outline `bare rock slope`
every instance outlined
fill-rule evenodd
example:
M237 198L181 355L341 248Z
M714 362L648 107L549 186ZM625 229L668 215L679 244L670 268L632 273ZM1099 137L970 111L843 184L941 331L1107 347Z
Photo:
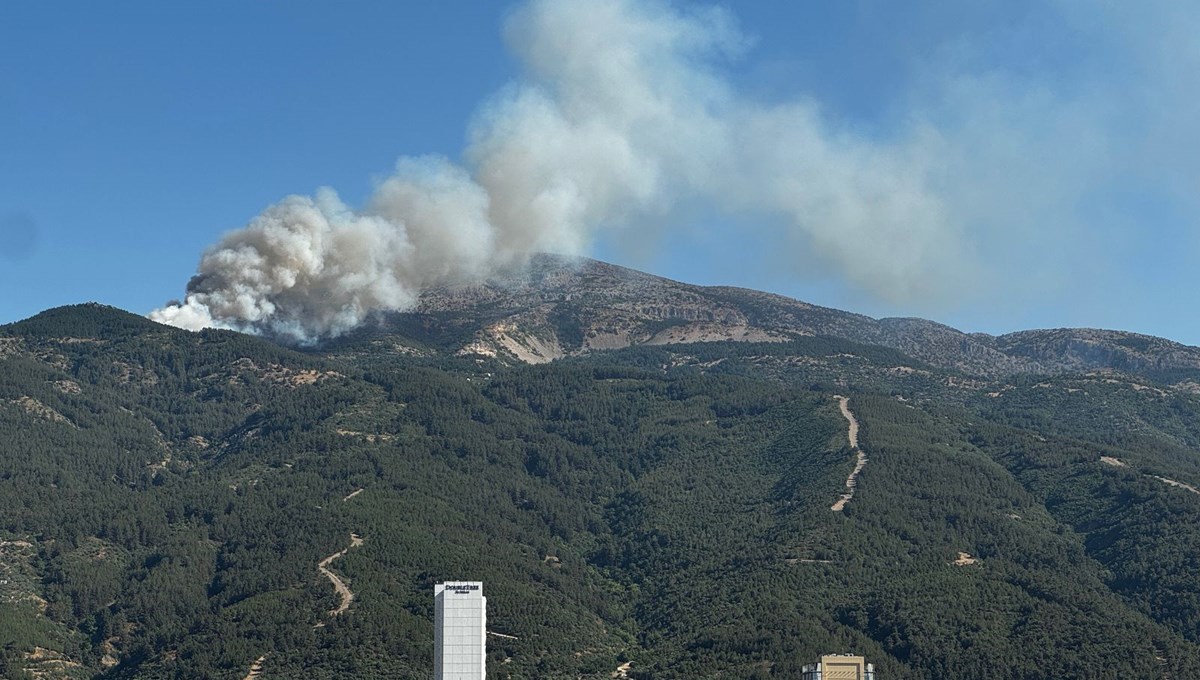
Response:
M387 315L345 341L346 345L389 343L402 350L485 355L538 364L573 355L632 346L716 341L785 342L799 336L828 336L893 348L932 365L991 378L1024 373L1048 374L1096 370L1115 370L1175 381L1200 377L1200 349L1133 333L1087 329L1030 330L1001 336L964 332L928 320L912 318L874 318L806 303L779 295L732 287L709 287L686 284L591 259L539 255L522 271L495 277L485 282L425 290L415 312Z

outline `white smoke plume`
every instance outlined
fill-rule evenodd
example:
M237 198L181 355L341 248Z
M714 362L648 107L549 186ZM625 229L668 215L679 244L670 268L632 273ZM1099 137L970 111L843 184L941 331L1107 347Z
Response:
M330 188L313 197L288 196L206 251L183 301L151 312L154 320L192 329L213 326L268 333L307 343L351 329L374 311L409 309L424 286L486 275L494 266L518 263L536 251L584 253L600 231L616 231L665 219L682 206L703 204L786 233L789 247L802 248L839 269L851 283L895 301L929 295L968 266L969 253L938 190L937 135L918 126L891 140L867 140L832 125L812 100L762 106L737 92L724 71L750 45L727 12L711 7L684 7L653 0L532 0L512 14L506 27L509 43L524 65L524 77L485 103L472 126L462 167L444 158L404 158L363 208L347 207Z

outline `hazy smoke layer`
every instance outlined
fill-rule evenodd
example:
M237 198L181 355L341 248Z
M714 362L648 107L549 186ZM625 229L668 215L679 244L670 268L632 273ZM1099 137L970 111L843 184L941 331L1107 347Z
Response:
M660 221L679 207L699 204L745 216L836 267L855 285L896 301L930 295L969 260L935 188L940 179L929 158L939 149L937 137L920 129L889 141L867 140L831 127L811 101L764 106L736 93L721 68L747 45L726 12L712 8L684 9L651 0L533 0L513 14L507 26L508 41L525 66L525 78L489 100L473 124L464 169L443 158L404 158L363 209L349 208L328 188L312 198L289 196L206 251L183 301L152 312L153 319L187 328L216 326L276 334L306 342L351 329L373 311L405 309L425 285L483 275L497 265L517 262L539 250L580 254L598 232Z

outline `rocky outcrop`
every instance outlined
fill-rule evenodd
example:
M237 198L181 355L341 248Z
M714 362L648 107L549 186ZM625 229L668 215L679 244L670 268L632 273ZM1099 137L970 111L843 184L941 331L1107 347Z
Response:
M591 259L539 255L523 269L494 277L486 282L426 289L413 313L387 315L362 333L404 336L387 341L396 346L435 345L450 353L487 355L531 363L642 344L669 344L717 341L783 342L802 336L827 336L892 348L933 366L991 378L1023 374L1048 374L1101 370L1120 371L1171 382L1200 381L1200 349L1156 338L1129 333L1083 329L1035 330L1000 336L965 332L920 318L876 318L814 305L775 294L731 287L706 287L686 284Z

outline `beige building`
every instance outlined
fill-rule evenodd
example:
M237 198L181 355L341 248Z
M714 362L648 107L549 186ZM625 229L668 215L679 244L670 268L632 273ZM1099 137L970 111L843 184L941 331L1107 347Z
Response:
M877 680L873 665L866 662L864 658L860 656L834 654L822 656L819 663L804 666L802 676L803 680Z

